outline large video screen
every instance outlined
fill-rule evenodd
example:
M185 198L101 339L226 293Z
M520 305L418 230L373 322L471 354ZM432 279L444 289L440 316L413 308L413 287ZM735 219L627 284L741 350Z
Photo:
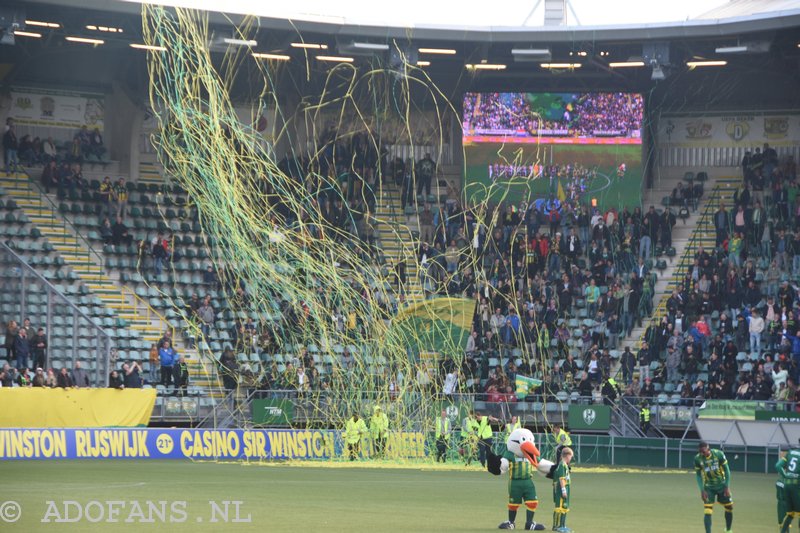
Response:
M563 196L573 204L594 202L600 208L639 206L641 199L642 157L642 133L644 102L642 95L633 93L541 93L502 92L498 93L465 93L463 105L463 140L466 162L466 189L468 195L477 201L486 196L507 201L536 201L556 194Z
M640 144L643 113L643 99L640 94L624 93L466 93L464 100L464 115L463 122L464 136L470 142L496 142L498 137L506 138L506 142L545 142L549 139L559 139L567 143L574 143Z

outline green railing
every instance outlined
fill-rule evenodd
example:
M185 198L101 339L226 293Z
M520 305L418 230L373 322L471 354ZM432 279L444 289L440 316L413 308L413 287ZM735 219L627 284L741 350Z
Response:
M54 226L64 230L66 234L74 237L75 243L60 243L60 247L69 247L72 253L81 258L77 263L73 262L71 266L100 266L101 270L98 274L105 268L104 256L102 252L98 252L71 219L70 213L62 213L56 204L45 191L39 182L25 173L31 192L37 193L44 206L37 209L29 207L37 211L36 216L52 220ZM147 301L136 295L134 291L123 285L115 285L124 294L132 299L134 312L149 321L160 320L164 326L170 328L174 339L175 329L166 318L166 317L151 307ZM38 196L27 195L31 200Z
M669 282L668 286L675 283L679 283L686 275L693 264L694 260L694 255L700 240L706 237L707 231L707 224L713 219L713 215L723 192L727 188L717 185L712 190L703 208L695 230L692 233L687 243ZM659 302L655 309L650 323L656 323L665 316L666 308L666 303L671 295L671 290L668 290L663 293Z

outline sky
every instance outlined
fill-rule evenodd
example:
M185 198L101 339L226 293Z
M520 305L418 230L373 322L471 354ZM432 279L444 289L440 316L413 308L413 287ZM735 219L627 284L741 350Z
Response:
M545 1L531 0L405 0L399 4L390 2L365 2L361 0L294 0L289 3L259 0L158 0L158 4L188 7L237 14L252 14L260 16L324 22L403 27L425 27L436 26L455 27L542 26ZM568 25L597 26L628 24L652 24L681 21L695 17L723 4L727 0L569 0L572 10L568 10ZM141 3L143 0L127 0Z

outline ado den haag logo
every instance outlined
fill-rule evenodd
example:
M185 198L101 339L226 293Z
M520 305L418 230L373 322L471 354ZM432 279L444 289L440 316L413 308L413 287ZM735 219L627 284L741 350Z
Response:
M451 422L456 420L459 414L459 410L457 406L451 404L446 407L446 415L447 417Z
M171 436L167 434L162 434L158 436L156 442L156 446L159 452L165 455L169 454L173 449L174 444Z
M712 135L712 124L708 122L705 122L701 119L687 122L685 126L686 130L686 139L709 139Z
M592 408L585 408L582 414L583 421L588 425L592 425L597 417L595 410Z
M739 120L732 120L726 124L726 133L732 140L737 141L741 141L748 134L749 130L749 126L748 122Z

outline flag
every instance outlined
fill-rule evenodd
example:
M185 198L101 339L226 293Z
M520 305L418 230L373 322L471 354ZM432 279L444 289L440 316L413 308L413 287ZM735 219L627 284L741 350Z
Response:
M566 195L560 180L558 180L558 186L557 195L558 199L562 202L566 199Z
M542 385L542 381L541 380L528 377L517 374L515 379L516 391L516 395L519 400L521 400L527 396L531 392Z

